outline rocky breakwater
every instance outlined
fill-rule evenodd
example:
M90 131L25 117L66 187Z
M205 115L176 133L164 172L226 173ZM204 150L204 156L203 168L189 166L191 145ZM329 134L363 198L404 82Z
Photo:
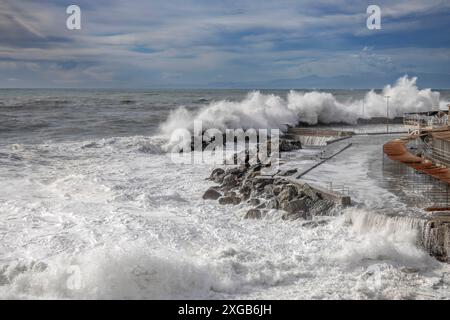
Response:
M278 140L278 150L281 152L288 152L297 150L302 149L301 141L291 137L293 136L283 134ZM190 145L190 151L196 151L196 145L198 145L199 149L204 150L213 143L216 144L216 137L207 137L204 132L199 136L191 136ZM231 144L237 144L239 140L245 143L249 143L249 136L244 135L242 136L234 136L229 139L225 133L221 137L219 145L221 144L224 146L231 142ZM272 139L271 135L266 137L267 149L269 154L271 153L272 145ZM260 137L256 135L256 140L258 147L265 146L260 143ZM178 151L183 152L183 148Z
M261 219L274 210L278 210L282 213L281 218L284 220L311 219L315 216L330 215L337 206L335 202L323 198L320 193L307 184L300 184L294 183L282 177L274 177L261 175L261 171L265 166L261 164L256 164L251 166L247 164L224 169L216 167L208 178L218 184L209 188L203 195L204 199L216 200L223 205L233 205L246 204L253 207L246 212L244 218L249 219ZM290 175L296 172L285 172L285 175Z

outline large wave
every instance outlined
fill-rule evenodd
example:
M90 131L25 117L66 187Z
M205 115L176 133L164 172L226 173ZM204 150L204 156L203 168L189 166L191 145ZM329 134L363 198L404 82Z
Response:
M346 102L339 101L332 93L314 91L308 92L290 91L286 98L271 94L264 94L259 91L250 92L244 100L236 102L225 100L211 103L196 111L190 111L182 107L172 112L167 120L161 125L162 133L169 135L177 129L187 129L192 131L194 120L202 121L203 129L214 128L220 129L255 128L273 128L285 129L287 125L297 125L300 121L310 124L348 123L353 124L360 118L386 117L386 96L390 96L389 105L389 118L401 116L406 112L433 110L439 109L439 102L440 94L429 89L418 89L415 77L410 78L406 75L397 80L393 86L387 84L379 94L373 90L366 93L363 99L349 98Z

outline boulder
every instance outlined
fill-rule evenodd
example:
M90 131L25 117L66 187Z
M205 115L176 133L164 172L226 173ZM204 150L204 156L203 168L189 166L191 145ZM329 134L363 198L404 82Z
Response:
M236 205L240 203L241 201L242 200L238 197L228 196L224 196L219 198L219 204L224 205L230 205L228 204Z
M262 179L255 179L253 182L253 189L258 190L256 191L261 192L264 190L265 186L273 183L273 179L269 178L267 178Z
M212 187L211 187L204 193L203 198L203 199L208 200L216 200L222 195L219 192Z
M258 198L253 198L248 201L249 204L254 206L258 206L261 202Z
M328 224L328 221L326 220L320 220L318 221L312 221L304 222L302 225L302 227L308 228L313 229L311 228L316 228L316 227Z
M274 194L266 193L264 195L263 193L263 198L267 200L269 200L275 197Z
M280 203L283 203L288 202L294 199L298 194L297 188L293 185L292 184L288 184L283 187L281 192L277 196Z
M223 178L222 187L227 187L228 189L233 188L237 186L239 182L237 176L234 174L228 174Z
M223 181L224 176L225 178L225 171L221 168L215 168L212 172L210 176L210 180L214 181L216 183L221 184Z
M268 201L267 200L266 207L268 209L279 209L279 203L278 199L274 197L275 198L273 198Z
M281 178L276 178L278 179L275 179L273 184L276 185L285 185L290 183L286 180Z
M216 168L212 170L210 177L211 179L216 175L220 174L224 174L226 172L221 168Z
M250 198L250 194L241 194L241 196L240 196L242 200L248 200Z
M308 209L305 198L300 198L302 199L295 199L291 201L281 203L281 209L289 213L294 214L300 212L306 212Z
M279 142L279 148L280 152L287 152L297 150L302 148L301 146L301 142L296 140L284 138L281 138Z
M299 191L304 194L310 198L314 201L316 201L320 199L320 196L307 184L305 184L299 188Z
M309 209L308 208L308 213L313 216L324 216L332 214L333 210L335 207L335 203L331 201L327 200L318 200L314 201L311 199L307 199L306 203Z
M305 212L303 211L299 211L294 213L287 212L283 213L282 218L281 216L282 220L289 220L291 221L301 219L306 219L307 216Z
M246 214L244 217L246 219L260 219L262 218L262 214L260 210L256 209L250 209Z
M239 176L244 174L246 170L247 170L245 166L238 166L240 167L235 167L227 168L225 172L226 175L228 175L230 174Z
M254 165L248 168L243 177L244 183L251 181L251 179L258 175L259 174L261 169L261 165L259 164L255 165Z
M267 205L265 202L260 203L257 207L256 205L256 209L266 209Z
M248 199L249 198L252 191L251 185L249 184L243 184L239 189L240 194L241 194L244 199Z
M275 186L272 191L272 192L274 196L278 196L282 190L282 187L280 186Z
M294 168L294 169L283 170L277 174L280 176L291 176L295 174L298 170Z
M274 186L271 184L267 184L269 185L265 185L263 190L264 194L271 196L275 195L274 194L273 192Z
M236 197L237 196L236 192L232 191L229 191L225 192L224 196L232 197Z

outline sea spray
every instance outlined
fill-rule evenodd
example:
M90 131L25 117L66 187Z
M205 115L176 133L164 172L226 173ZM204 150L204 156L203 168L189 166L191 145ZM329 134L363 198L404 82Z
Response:
M395 265L400 265L418 269L423 269L435 263L433 259L427 254L421 245L422 241L422 232L424 225L424 220L418 218L401 216L390 216L359 208L349 208L344 211L343 221L351 226L351 230L353 234L353 240L348 242L337 251L330 254L332 259L351 266L356 266L366 261L376 260L381 261L386 261Z
M282 130L286 129L286 125L296 125L299 121L313 125L319 123L356 123L358 118L386 117L386 103L385 96L390 96L389 107L389 118L402 116L406 112L424 111L439 108L439 100L440 94L429 89L418 89L415 77L410 78L406 75L397 80L393 86L387 84L379 94L373 90L366 93L364 99L350 99L345 102L341 102L331 93L314 91L310 92L290 91L286 99L273 94L264 94L259 91L250 92L244 100L238 102L225 100L211 103L196 111L190 111L182 107L172 112L167 119L160 127L163 134L169 135L178 128L192 130L194 120L199 120L203 122L205 128L216 128L220 129L231 128L278 128ZM364 114L362 108L364 102Z
M28 263L24 261L5 266L0 271L0 299L42 298L47 299L153 299L202 298L207 297L211 290L228 290L228 279L224 277L219 278L213 265L207 263L203 260L175 253L168 250L151 250L142 242L138 245L121 243L120 247L113 245L105 245L72 257L68 254L64 254L48 259L45 263L32 261Z

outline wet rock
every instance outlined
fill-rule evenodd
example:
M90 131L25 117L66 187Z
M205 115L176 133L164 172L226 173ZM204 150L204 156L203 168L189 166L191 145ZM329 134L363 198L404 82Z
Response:
M241 201L242 200L238 197L228 196L224 196L219 198L219 204L224 205L238 205Z
M285 211L290 214L294 214L300 212L306 212L308 209L305 198L300 198L302 199L295 199L291 201L287 202L281 203L281 209Z
M210 178L212 180L214 176L222 174L226 173L225 172L222 168L217 168L213 169L211 173Z
M269 200L266 204L266 208L269 209L279 209L279 202L277 198L273 198Z
M250 194L241 194L241 196L240 196L242 200L248 200L250 198Z
M294 213L290 212L284 212L281 218L283 219L281 220L289 220L291 221L301 219L306 219L307 217L306 213L303 211L298 211Z
M273 184L276 185L285 185L290 183L287 180L279 178L278 178L276 179L275 179Z
M288 202L294 199L298 194L297 188L294 185L290 184L289 185L285 185L282 189L282 190L277 197L278 197L279 202L282 203Z
M225 176L225 171L221 168L215 168L212 172L210 176L210 180L214 181L216 183L221 184L223 183L223 179Z
M309 214L313 216L321 216L330 215L335 207L335 205L332 201L326 200L318 200L314 201L311 199L307 199L306 203L309 209L308 210Z
M212 187L211 187L204 193L203 198L203 199L208 200L216 200L222 195L219 192Z
M301 142L296 140L284 138L280 138L279 144L279 148L280 152L287 152L297 150L302 148L301 146Z
M275 197L273 194L269 194L263 193L263 198L267 200L269 200Z
M263 193L267 195L272 196L274 195L273 191L274 187L272 184L269 184L264 186Z
M243 177L244 183L245 183L249 181L259 174L261 169L261 165L259 164L255 165L254 165L248 168Z
M319 195L307 184L302 185L299 189L302 193L306 195L314 201L316 201L320 199Z
M260 219L262 218L262 214L260 210L256 209L250 209L246 214L244 217L246 219Z
M256 205L256 209L266 209L267 205L265 202L260 203L257 207Z
M284 170L278 173L279 176L291 176L298 172L298 170L296 169L287 169L289 170Z
M273 186L272 192L274 196L278 196L282 190L282 187L280 186L275 186L274 188Z
M253 206L257 206L262 202L257 198L253 198L249 200L248 203Z
M231 197L235 197L237 196L236 192L232 191L228 191L223 195L226 196Z
M420 270L421 269L412 267L408 267L404 266L406 267L401 267L400 270L401 272L409 274L416 273L420 272Z
M309 221L302 224L302 227L308 228L313 229L311 228L316 228L316 227L328 224L328 221L326 220L321 220L317 221Z
M249 184L243 184L239 189L239 191L242 196L245 200L249 198L251 198L250 197L252 190L251 185Z
M273 183L273 179L269 178L265 178L267 179L255 179L257 180L253 182L253 189L258 190L256 191L263 192L265 187L265 186Z
M233 188L237 186L239 182L237 176L234 174L227 174L224 178L222 183L222 187Z
M247 168L244 166L240 166L238 167L234 167L226 169L225 174L228 175L232 175L241 176L246 172Z

